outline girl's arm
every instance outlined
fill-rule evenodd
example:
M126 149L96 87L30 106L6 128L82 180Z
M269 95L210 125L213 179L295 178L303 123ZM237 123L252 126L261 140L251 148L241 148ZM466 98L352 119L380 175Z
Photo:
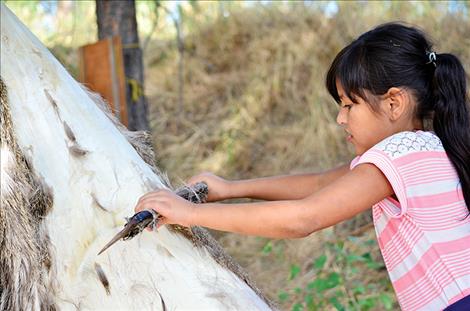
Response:
M349 172L349 165L343 165L328 171L320 173L313 173L267 177L261 178L232 181L228 181L209 173L201 174L190 179L188 183L195 183L199 181L204 181L208 183L209 189L209 201L217 201L226 199L241 198L248 198L273 201L276 200L289 200L302 199L308 196Z
M242 197L265 200L291 200L302 199L317 191L350 171L349 164L321 173L311 173L292 175L287 175L261 178L237 181L234 181L231 188L231 193L233 198L238 198Z
M278 238L288 238L305 237L311 233L348 219L365 210L381 200L393 194L393 189L381 171L375 166L371 164L361 164L348 173L311 195L303 199L240 204L220 204L214 203L198 205L189 203L167 191L159 191L147 194L138 203L136 210L153 208L164 217L160 224L175 223L187 226L192 225L198 225L218 230L234 232L244 234Z

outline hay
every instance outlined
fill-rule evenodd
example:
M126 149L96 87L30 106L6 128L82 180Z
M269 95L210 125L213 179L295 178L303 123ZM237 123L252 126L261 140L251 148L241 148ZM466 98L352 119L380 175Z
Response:
M337 106L327 93L324 84L325 73L335 54L351 40L375 25L391 20L402 19L421 26L436 40L438 52L450 51L458 53L466 67L470 70L470 61L463 38L470 30L470 24L464 16L447 14L439 8L439 4L426 4L429 8L426 15L417 15L413 4L400 3L388 8L378 3L360 4L341 2L338 14L331 19L320 10L298 4L284 10L271 5L231 11L228 18L221 18L195 29L185 40L185 103L182 110L178 104L178 53L173 41L163 42L150 46L146 58L146 93L149 98L149 118L160 167L169 172L172 180L183 179L206 169L233 179L289 173L295 171L319 170L350 161L353 155L344 138L344 133L335 121ZM444 28L435 26L444 23L448 26Z
M52 207L53 195L42 182L34 176L34 171L20 150L15 140L8 102L7 90L4 81L0 79L0 103L1 124L2 174L0 220L0 272L1 276L0 281L0 310L53 310L58 309L53 298L58 286L54 283L54 276L55 270L51 246L44 222L44 219Z

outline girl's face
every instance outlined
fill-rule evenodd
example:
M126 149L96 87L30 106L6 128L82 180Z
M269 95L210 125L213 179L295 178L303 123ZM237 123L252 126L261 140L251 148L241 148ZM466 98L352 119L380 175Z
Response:
M376 144L394 133L394 129L391 122L387 116L387 114L373 111L370 105L358 96L356 103L355 103L345 95L344 90L340 83L336 82L338 94L341 100L341 105L336 122L343 127L347 134L347 138L348 142L352 143L355 149L356 155L361 155ZM387 104L382 101L380 103L381 106Z

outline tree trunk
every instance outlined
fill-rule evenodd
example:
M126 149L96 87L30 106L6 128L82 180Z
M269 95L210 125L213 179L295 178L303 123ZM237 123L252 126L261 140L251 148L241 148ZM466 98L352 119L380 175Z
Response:
M66 71L54 57L14 15L4 4L0 2L1 12L0 96L1 136L0 277L0 310L48 310L77 309L100 310L222 310L266 310L270 307L243 272L205 231L200 228L184 229L165 225L156 232L145 232L129 241L119 241L104 253L97 257L98 251L120 230L125 222L124 217L131 216L137 199L148 190L167 187L155 167L151 167L152 153L145 144L136 140L136 134L128 132L99 108L106 107L101 100L81 87Z
M147 103L144 94L144 78L142 52L139 42L134 0L96 0L96 10L98 30L98 36L100 40L113 36L120 36L123 44L123 54L127 88L126 89L126 97L129 120L129 124L128 128L131 130L149 130L147 115Z

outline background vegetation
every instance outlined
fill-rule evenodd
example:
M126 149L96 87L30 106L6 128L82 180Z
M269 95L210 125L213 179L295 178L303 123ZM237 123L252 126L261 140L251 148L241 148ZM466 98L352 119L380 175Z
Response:
M271 1L253 2L162 2L160 7L149 1L137 1L138 21L146 68L145 92L150 104L150 119L158 164L177 185L194 174L206 170L234 179L325 169L351 160L352 154L345 142L343 133L334 122L337 107L324 89L324 79L327 68L337 52L354 38L376 25L389 21L404 21L423 28L434 40L436 52L457 53L470 73L470 40L469 5L465 2L400 2L384 1L334 2ZM366 214L301 240L273 240L214 232L227 251L244 266L262 289L285 310L390 310L398 308L375 238L370 216ZM55 54L74 75L77 69L76 47L96 40L96 25L93 1L64 2L8 1L8 5ZM175 20L181 24L184 37L184 93L179 94L178 66L180 58L175 38Z

